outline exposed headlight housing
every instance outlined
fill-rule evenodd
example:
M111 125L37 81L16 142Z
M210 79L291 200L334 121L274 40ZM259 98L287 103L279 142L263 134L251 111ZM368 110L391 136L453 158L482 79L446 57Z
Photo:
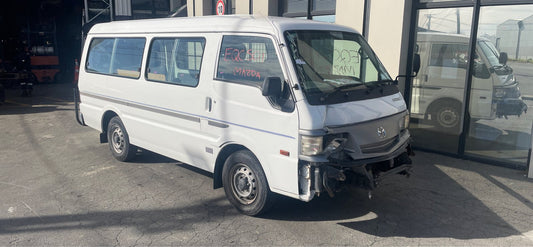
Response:
M504 88L495 88L494 93L494 97L499 98L501 98L505 96L506 94L506 90L505 92Z
M300 154L305 155L316 155L322 153L323 149L323 136L306 136L302 135L300 138L301 146Z
M343 149L344 145L347 141L347 133L337 133L335 134L330 134L323 136L308 136L302 135L300 141L301 139L301 147L300 154L309 156L316 155L329 155Z
M410 120L410 116L409 111L401 120L400 118L399 124L400 130L403 130L408 128L409 126Z

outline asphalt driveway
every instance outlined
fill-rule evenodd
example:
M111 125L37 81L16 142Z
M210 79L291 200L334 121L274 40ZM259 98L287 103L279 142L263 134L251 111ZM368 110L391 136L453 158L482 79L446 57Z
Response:
M153 245L369 245L377 246L403 245L462 245L533 246L533 180L525 178L526 172L421 152L414 157L414 174L409 178L397 176L385 181L373 194L373 198L369 199L366 191L355 189L347 191L332 199L324 195L308 203L282 197L268 214L258 218L241 215L225 199L223 189L213 190L211 175L174 160L146 151L140 154L134 163L120 163L112 157L106 144L99 144L97 131L78 125L75 120L70 86L66 84L36 85L33 98L19 97L18 91L8 90L7 101L0 108L0 239L1 245L106 245L142 246Z

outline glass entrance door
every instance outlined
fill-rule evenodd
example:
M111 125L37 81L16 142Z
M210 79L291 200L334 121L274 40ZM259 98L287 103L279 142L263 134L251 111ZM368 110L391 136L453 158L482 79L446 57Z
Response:
M466 83L470 36L473 8L469 7L459 8L424 9L418 11L418 23L415 50L420 57L421 65L418 75L412 80L411 89L411 99L410 103L411 121L410 129L414 142L414 146L450 153L457 153L459 149L459 137L463 130L465 87Z
M476 53L472 75L472 88L470 94L470 106L469 112L471 120L466 138L465 154L502 161L526 167L531 140L531 132L533 120L533 115L525 112L533 102L533 5L514 5L512 6L491 6L481 7L480 12L476 49Z

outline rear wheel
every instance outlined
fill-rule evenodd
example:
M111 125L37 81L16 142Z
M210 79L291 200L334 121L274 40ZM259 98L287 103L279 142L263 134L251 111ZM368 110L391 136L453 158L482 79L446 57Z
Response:
M137 147L131 144L130 143L128 134L121 120L118 116L114 116L110 121L108 125L107 136L108 134L108 141L110 149L113 155L117 160L122 161L129 161L133 159L136 155Z
M222 173L223 184L226 196L231 203L242 213L248 215L255 216L265 212L270 208L273 202L273 195L269 189L266 177L257 158L248 150L240 150L229 156L224 165Z

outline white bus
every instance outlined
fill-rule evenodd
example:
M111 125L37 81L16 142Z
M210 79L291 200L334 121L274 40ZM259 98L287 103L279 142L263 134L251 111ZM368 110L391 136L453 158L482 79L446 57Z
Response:
M408 124L409 116L405 103L396 85L362 36L352 29L334 24L284 18L243 16L177 18L115 22L95 25L88 34L83 51L78 85L80 98L78 116L81 123L100 131L100 142L108 142L112 153L118 160L127 161L135 157L138 148L150 150L212 173L215 188L223 187L230 202L241 212L248 215L256 215L265 211L273 204L273 192L305 201L324 193L332 195L344 186L357 186L371 190L388 174L408 174L411 168Z

